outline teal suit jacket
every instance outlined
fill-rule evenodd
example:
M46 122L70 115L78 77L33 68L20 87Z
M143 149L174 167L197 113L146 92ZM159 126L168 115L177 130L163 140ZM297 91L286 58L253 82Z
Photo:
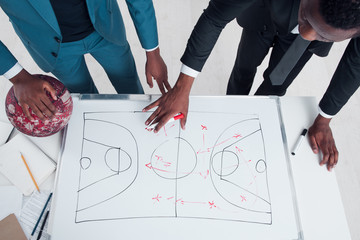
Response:
M61 47L61 41L62 37L56 18L49 0L0 0L0 5L3 10L8 16L17 34L39 67L46 72L52 71L56 62L58 53ZM107 40L120 46L126 44L126 36L124 23L116 0L86 0L90 18L96 31ZM126 0L127 5L138 35L141 44L144 49L150 49L155 48L158 44L158 39L156 21L152 0ZM0 76L5 73L18 62L4 44L0 40Z

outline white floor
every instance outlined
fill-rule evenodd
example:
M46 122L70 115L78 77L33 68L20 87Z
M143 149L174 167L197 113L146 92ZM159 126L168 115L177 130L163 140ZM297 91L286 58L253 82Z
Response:
M332 128L340 155L338 164L335 170L352 238L356 240L360 240L360 160L357 155L357 148L360 141L360 91L357 91L348 103L332 121ZM198 0L194 1L188 0L177 1L173 0L154 0L157 18L161 53L168 67L169 81L172 85L176 82L181 64L179 60L185 48L187 40L198 18L203 10L207 6L208 0ZM216 45L202 72L196 80L192 90L192 95L224 95L228 78L235 58L238 43L241 33L241 28L233 21L225 28ZM320 100L327 87L347 42L335 44L328 57L324 58L313 57L305 67L288 91L287 96L316 96ZM1 40L12 52L23 66L31 73L43 73L33 61L14 32L4 13L0 10L0 32L2 32ZM119 1L127 28L128 39L135 57L140 78L146 93L151 94L159 93L157 86L150 90L145 81L145 54L140 45L126 7L125 1ZM110 85L105 74L99 65L93 60L91 56L87 56L87 61L92 75L101 93L116 93ZM4 105L4 97L11 85L5 78L1 77L0 84L0 104ZM261 76L268 60L260 66L252 93L262 80ZM326 231L326 229L319 229L319 231ZM328 207L330 212L332 207Z

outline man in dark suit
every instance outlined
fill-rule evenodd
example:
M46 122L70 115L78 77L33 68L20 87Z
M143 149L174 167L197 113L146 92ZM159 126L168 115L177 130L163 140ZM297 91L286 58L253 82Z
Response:
M311 147L315 153L322 151L323 158L320 164L326 164L329 171L335 166L338 160L338 153L329 124L332 116L336 114L360 85L360 40L354 37L359 36L360 21L359 1L347 0L253 0L244 1L227 0L212 0L199 19L190 37L184 54L181 59L183 66L179 77L173 89L156 101L145 108L144 112L156 106L159 106L144 124L158 123L155 133L173 116L180 111L186 116L181 121L181 127L185 127L186 117L188 110L188 98L193 81L204 65L225 25L235 18L244 30L239 46L238 55L228 85L227 94L248 94L250 90L257 67L262 61L272 46L273 49L268 68L264 73L264 81L255 94L264 95L272 94L284 95L288 87L314 52L320 56L326 56L333 42L341 41L352 38L341 60L328 89L319 104L320 111L309 131ZM281 66L281 60L290 50L293 43L298 42L295 38L307 43L294 64L290 67ZM289 71L284 75L271 75L279 67ZM280 84L274 84L276 78L280 78ZM297 37L299 32L301 37Z

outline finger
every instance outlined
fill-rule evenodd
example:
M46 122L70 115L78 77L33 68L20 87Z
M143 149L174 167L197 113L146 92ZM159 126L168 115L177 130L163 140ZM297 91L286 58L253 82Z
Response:
M158 122L154 130L154 133L156 133L170 120L172 115L168 114L166 114L162 116L158 116L157 121Z
M41 99L41 102L38 107L40 111L41 111L43 115L47 116L49 118L53 118L55 113L49 109L49 107L45 104L43 100L45 99ZM49 104L53 106L55 108L51 102ZM46 96L46 100L50 100L47 98Z
M166 92L162 81L159 80L158 82L157 80L158 86L162 95L164 95Z
M337 165L338 161L338 156L339 154L337 149L335 145L334 147L334 165Z
M156 114L152 115L151 117L154 117L150 120L149 118L148 126L154 127L152 128L155 129L156 125L157 125L161 118L160 119L159 114L154 115Z
M52 117L57 111L56 107L55 106L46 95L44 96L40 99L43 105L42 106L42 107L38 107L43 111L44 111L44 114L45 112L47 116ZM43 109L43 107L47 107L45 108L47 109Z
M158 100L150 104L144 108L143 109L142 111L145 112L149 111L151 109L159 105L160 98L159 100L158 98Z
M185 127L187 119L187 115L185 114L184 113L184 118L180 119L180 124L182 129L185 130Z
M328 163L328 165L330 168L330 170L335 167L338 161L338 152L336 147L335 145L331 148L332 152L330 156L330 167Z
M326 148L321 148L321 149L323 153L323 158L321 162L320 161L320 166L324 165L325 164L329 161L329 154L330 156L328 149Z
M316 154L319 152L318 147L318 145L314 136L310 136L309 138L310 142L310 146L311 146L313 152Z
M167 79L163 82L165 86L168 91L171 89L171 85L169 83Z
M31 109L34 113L35 115L39 117L41 121L45 121L46 119L46 118L41 110L39 110L39 108L34 104L30 104L32 105L29 105Z
M157 122L156 119L157 118L160 111L160 110L158 107L150 116L146 121L145 124L146 125L152 124L151 125L156 123Z
M334 153L332 153L334 152L330 153L329 158L327 165L328 172L329 171L331 171L334 166L335 159L334 158Z
M22 109L24 114L25 114L26 118L27 118L32 121L33 120L35 119L31 116L29 109L29 106L26 104L21 104Z
M48 93L49 91L50 95L53 99L53 100L57 100L56 91L51 85L50 83L46 82L44 82L44 88Z
M150 73L146 72L146 74L147 82L150 88L153 88L153 82L152 75Z

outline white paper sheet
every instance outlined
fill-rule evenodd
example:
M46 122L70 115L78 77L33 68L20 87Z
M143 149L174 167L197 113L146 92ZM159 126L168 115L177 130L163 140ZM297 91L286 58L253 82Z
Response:
M54 171L56 167L52 160L48 157L34 144L31 141L21 134L17 134L17 135L4 145L0 147L0 172L2 173L26 196L30 195L36 188L26 167L21 157L21 153L22 153L38 185L45 181L48 176Z
M1 186L0 189L0 220L1 220L6 217L10 214L13 213L18 217L20 216L20 213L22 206L23 195L22 194L16 187L12 186Z
M276 100L268 98L200 98L192 101L185 132L181 130L178 121L167 125L157 134L145 130L144 122L150 114L140 111L149 102L133 101L91 101L75 102L74 112L68 127L66 142L59 169L53 209L52 230L52 239L82 238L87 239L142 239L147 238L168 239L256 239L298 239L300 230L297 224L294 202L281 132Z
M20 223L22 227L27 238L30 238L35 225L38 220L41 213L49 196L50 192L44 191L40 193L35 191L28 199L24 205L20 215ZM45 211L38 225L33 237L37 237L39 233L40 229L45 217ZM47 229L48 221L47 221L44 228L42 233L41 240L48 239ZM46 209L50 209L50 202Z
M9 123L8 122L4 122L0 121L0 146L4 144L9 137L14 127Z

